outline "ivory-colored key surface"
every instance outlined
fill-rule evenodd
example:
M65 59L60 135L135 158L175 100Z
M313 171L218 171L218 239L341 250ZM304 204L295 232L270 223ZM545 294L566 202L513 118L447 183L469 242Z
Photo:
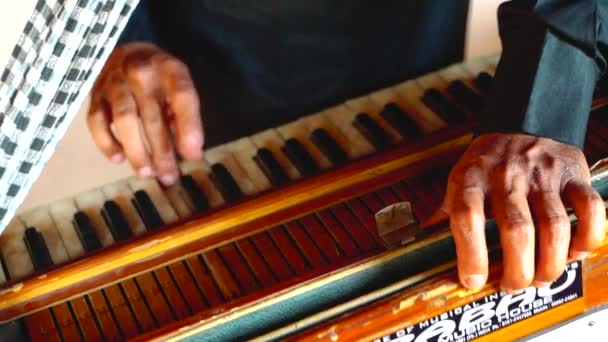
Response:
M288 140L290 138L296 138L300 142L315 161L318 166L325 169L331 166L330 162L314 144L310 138L311 128L306 120L297 120L297 121L280 126L275 130L282 136L284 140Z
M394 103L398 105L401 109L409 115L411 119L415 121L418 127L419 127L425 132L427 131L426 128L430 124L426 122L426 116L419 114L418 109L411 101L408 101L402 96L392 87L390 88L386 88L375 92L369 95L370 99L379 105L385 105L389 103Z
M269 129L251 136L251 139L258 148L267 148L273 155L287 175L292 180L297 179L301 177L300 173L284 154L281 148L285 143L285 142L279 133L273 129Z
M273 186L253 159L256 154L258 149L250 138L246 137L225 145L230 152L231 152L241 168L249 177L256 189L256 192L260 192L268 189Z
M313 114L303 118L300 120L306 121L311 133L318 128L323 128L338 144L348 156L348 148L347 148L350 143L344 135L326 116L323 112L319 113ZM310 133L309 138L310 140Z
M474 77L471 72L466 69L460 64L454 64L438 71L437 73L439 77L440 77L448 83L457 80L463 81L466 84L471 85Z
M386 132L389 134L393 143L397 143L402 140L402 138L398 131L391 127L379 114L384 106L380 105L373 101L367 96L363 96L345 101L345 105L355 112L355 114L361 113L365 113L372 117L377 124Z
M232 153L226 146L222 145L209 149L204 152L204 158L210 166L216 163L222 163L237 183L242 192L246 195L256 194L257 190L255 186L248 176L239 165Z
M165 224L169 224L177 221L179 218L175 210L160 187L157 181L153 178L148 178L132 177L128 179L129 185L133 191L143 190L147 193Z
M438 73L432 73L420 77L415 79L414 82L418 83L424 90L427 90L433 88L442 92L446 89L448 85L447 81L440 77Z
M34 272L34 267L26 246L24 239L25 230L26 228L23 223L18 218L14 218L9 224L0 236L0 250L6 265L7 270L11 279L18 279Z
M471 73L473 77L477 77L478 74L482 72L487 72L489 68L489 61L486 59L482 57L483 58L478 58L472 59L465 61L462 65L461 63L462 67Z
M492 75L494 75L499 62L501 57L501 53L498 53L494 54L483 57L488 63L488 68L487 72L491 74Z
M209 166L203 161L185 161L180 164L180 168L183 174L187 174L191 176L199 186L200 190L204 192L208 200L211 207L214 208L224 204L223 198L219 192L215 187L209 178L210 170Z
M42 235L52 260L54 264L59 264L69 260L68 254L59 233L56 228L55 223L49 214L48 209L44 207L40 207L21 215L21 219L27 227L35 227Z
M416 120L420 125L421 129L426 133L433 132L448 125L436 114L425 105L421 100L424 93L425 89L417 83L413 81L408 81L398 85L393 88L409 105L405 109L411 108L411 115L416 116Z
M354 127L353 123L356 113L344 105L339 105L321 112L343 135L348 141L348 145L345 147L348 154L351 159L359 158L371 154L375 151L374 147L370 144L360 132Z
M103 247L111 246L115 241L109 228L106 224L101 213L101 210L106 199L105 195L100 190L96 189L80 194L75 197L75 201L77 208L86 214L95 229L97 237Z
M63 241L63 244L70 259L74 259L83 255L85 252L73 222L74 215L78 210L72 198L67 198L52 203L48 208L49 213L56 225L58 231Z
M127 180L122 180L108 184L102 187L101 191L105 194L106 198L113 200L120 208L126 220L133 235L138 235L146 232L146 228L141 218L137 212L131 201L134 196L133 192L128 183Z
M178 179L178 181L175 184L169 187L164 189L164 193L175 210L177 215L181 218L185 218L191 216L194 212L194 206L191 201Z

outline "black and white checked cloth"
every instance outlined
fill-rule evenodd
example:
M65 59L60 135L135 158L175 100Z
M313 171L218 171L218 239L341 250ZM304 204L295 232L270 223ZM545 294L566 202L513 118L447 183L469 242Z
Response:
M27 22L7 64L0 77L0 232L5 228L37 178L90 90L95 79L116 42L138 0L36 0L35 10Z

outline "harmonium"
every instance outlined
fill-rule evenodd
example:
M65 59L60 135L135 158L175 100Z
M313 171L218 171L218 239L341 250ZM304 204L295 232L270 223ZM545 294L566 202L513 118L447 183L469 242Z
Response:
M470 141L486 94L492 85L498 54L449 66L436 72L351 100L293 122L207 150L203 161L182 163L180 184L164 189L153 179L128 178L16 216L0 238L0 307L1 337L7 341L205 340L446 341L497 341L524 338L555 340L555 335L578 334L595 326L591 323L608 313L602 310L608 299L608 242L582 262L572 262L551 288L537 289L532 287L517 295L500 292L498 282L501 273L496 228L489 220L486 227L492 262L489 284L473 292L460 287L456 273L454 244L446 224L379 234L375 214L390 204L408 202L419 222L430 216L440 203L450 168ZM608 194L603 159L608 153L608 119L599 96L594 102L584 151L592 168L593 186L604 196Z

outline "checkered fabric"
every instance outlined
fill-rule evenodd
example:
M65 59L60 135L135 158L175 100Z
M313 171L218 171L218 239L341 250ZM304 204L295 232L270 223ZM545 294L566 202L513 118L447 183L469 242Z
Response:
M37 178L90 90L95 79L116 42L138 0L37 0L34 12L28 20L7 64L0 77L0 232L5 228Z

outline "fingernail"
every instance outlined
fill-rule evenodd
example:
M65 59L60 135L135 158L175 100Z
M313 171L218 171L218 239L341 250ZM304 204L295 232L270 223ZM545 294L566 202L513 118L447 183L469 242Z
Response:
M149 177L153 176L153 171L151 167L150 166L146 166L141 168L138 170L138 175L141 177Z
M166 186L169 186L174 184L177 178L177 175L175 174L167 174L160 177L160 179L161 183Z
M123 161L124 159L124 154L121 153L117 153L113 155L112 154L111 158L110 158L113 163L119 163Z
M581 260L585 259L589 256L589 252L572 252L571 254L571 258L575 260Z
M539 281L534 281L533 284L533 286L539 289L544 288L549 288L551 284L551 282Z
M470 275L464 276L463 281L463 285L469 289L473 290L481 288L484 284L486 279L484 275L477 274L474 274Z

